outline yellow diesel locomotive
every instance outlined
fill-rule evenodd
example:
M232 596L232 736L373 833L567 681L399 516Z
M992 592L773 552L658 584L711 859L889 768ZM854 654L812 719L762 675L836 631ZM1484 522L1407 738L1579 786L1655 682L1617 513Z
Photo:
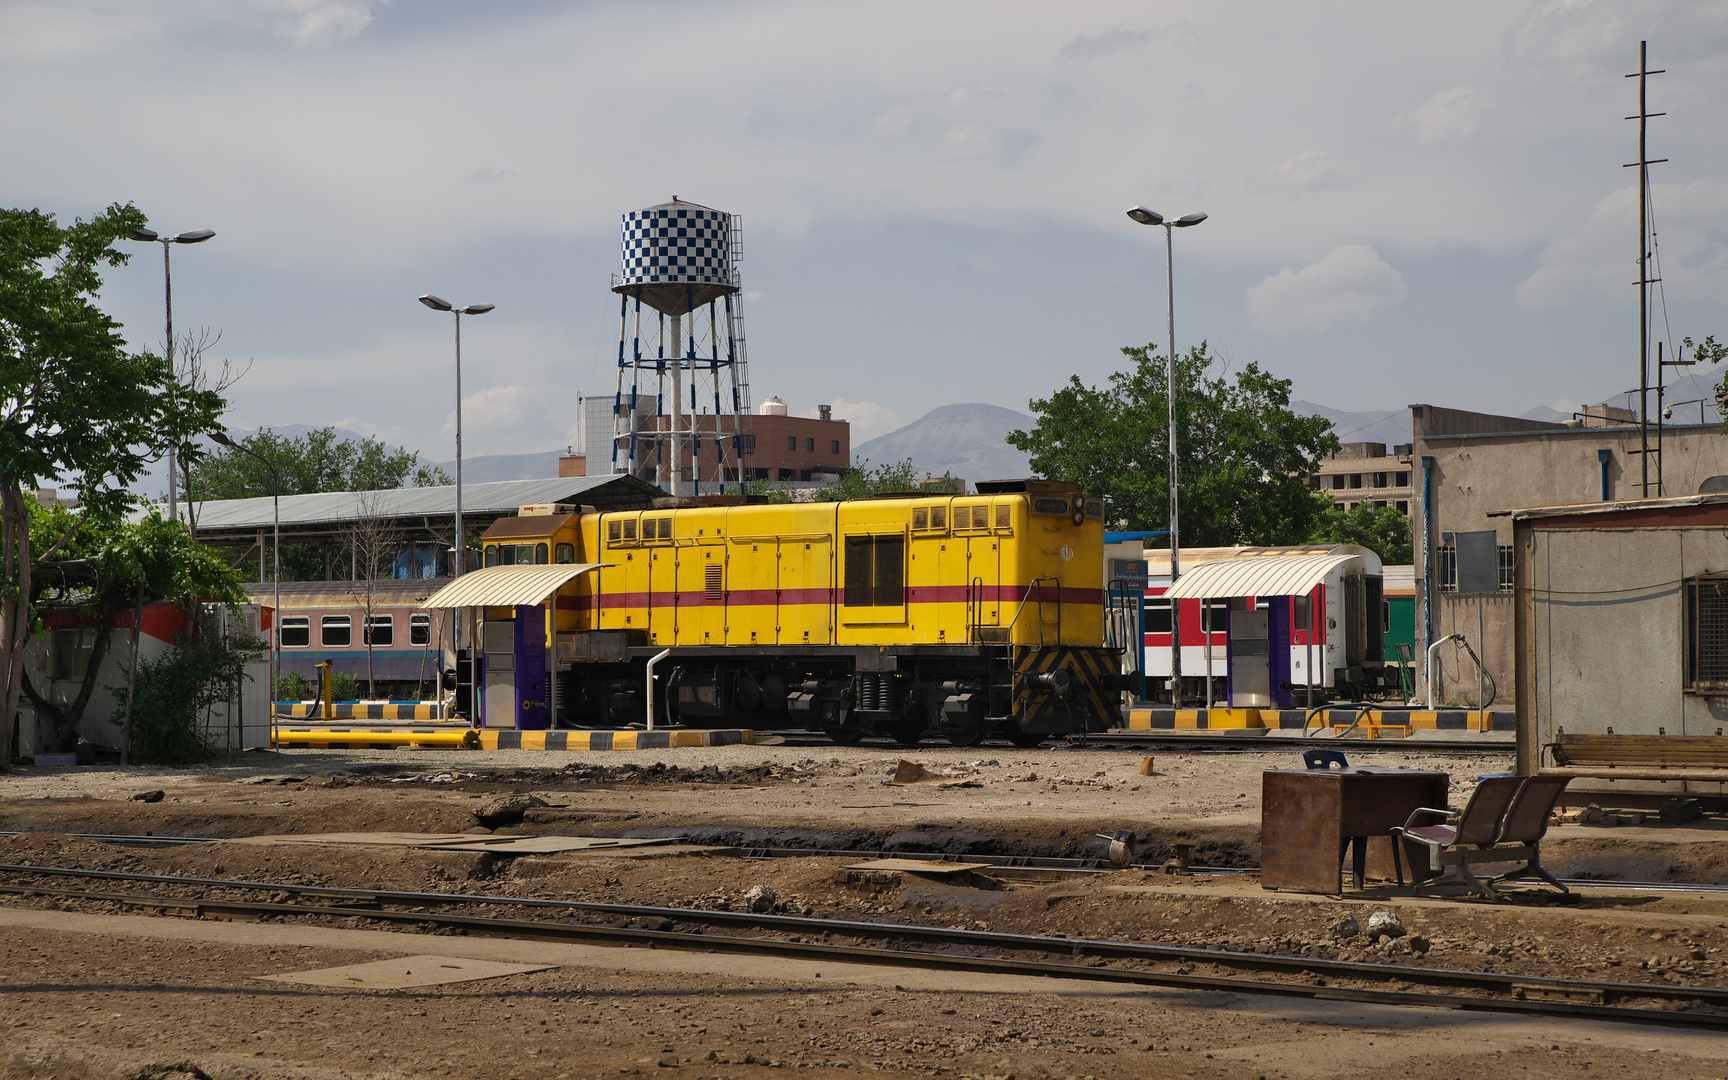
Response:
M599 564L564 584L545 609L488 608L485 640L510 640L509 619L545 619L558 714L579 725L612 726L641 721L652 692L657 720L697 726L795 727L821 730L841 744L878 734L910 745L931 732L963 746L997 733L1028 747L1051 735L1101 730L1119 722L1120 651L1103 646L1102 504L1071 484L1036 480L979 483L977 495L906 495L827 503L749 504L737 497L664 500L653 510L501 518L483 537L485 565Z

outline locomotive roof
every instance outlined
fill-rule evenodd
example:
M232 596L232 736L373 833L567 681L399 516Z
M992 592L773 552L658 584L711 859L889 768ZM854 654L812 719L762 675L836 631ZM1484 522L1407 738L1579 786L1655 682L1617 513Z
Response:
M526 536L543 538L555 532L566 523L574 519L577 515L564 514L560 515L532 515L500 518L492 523L482 536L482 540L495 540Z

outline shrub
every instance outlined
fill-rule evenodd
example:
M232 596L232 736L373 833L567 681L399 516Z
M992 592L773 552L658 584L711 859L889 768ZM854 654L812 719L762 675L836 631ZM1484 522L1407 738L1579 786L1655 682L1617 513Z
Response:
M174 648L157 659L140 658L137 664L133 710L132 757L136 762L178 765L205 761L212 752L203 721L212 705L237 699L247 678L246 665L260 656L266 643L250 636L222 637L212 614L201 610L194 614L187 632L176 639Z

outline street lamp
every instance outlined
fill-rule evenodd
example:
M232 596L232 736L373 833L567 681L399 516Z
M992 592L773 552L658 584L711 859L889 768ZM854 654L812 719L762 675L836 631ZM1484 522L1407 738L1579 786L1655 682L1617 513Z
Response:
M1162 225L1166 228L1168 303L1168 347L1167 366L1169 470L1170 587L1175 586L1179 573L1178 480L1178 455L1176 396L1176 355L1174 323L1173 256L1172 228L1188 228L1207 219L1204 212L1191 213L1169 222L1159 213L1137 205L1126 212L1133 221L1145 225ZM1180 707L1181 651L1179 601L1173 599L1170 603L1172 640L1171 669L1172 708ZM1202 632L1207 633L1206 614L1202 604ZM1204 676L1210 681L1211 673L1208 669Z
M277 692L276 680L279 676L281 611L280 596L280 567L279 472L274 463L249 447L233 442L223 431L213 430L207 433L209 438L216 443L249 455L263 464L272 476L273 522L273 582L274 590L272 626L272 666L269 696L272 740L274 746L275 696Z
M477 303L458 308L431 293L417 297L421 303L435 311L452 312L455 316L456 437L455 478L456 495L455 516L455 565L452 576L461 576L465 554L465 541L462 522L462 460L460 354L460 319L463 314L478 315L494 310L495 305L490 303Z
M146 227L129 231L130 239L143 242L159 242L163 245L165 287L166 359L171 376L173 372L174 339L172 326L171 273L169 253L171 244L200 244L216 235L212 229L200 229L164 237ZM177 521L177 436L171 431L168 450L169 494L169 519Z

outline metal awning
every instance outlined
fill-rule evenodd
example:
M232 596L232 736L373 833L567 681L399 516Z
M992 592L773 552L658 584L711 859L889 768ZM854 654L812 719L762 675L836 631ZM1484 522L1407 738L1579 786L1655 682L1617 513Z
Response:
M463 575L428 598L422 606L429 608L453 608L487 606L514 606L539 604L565 584L583 574L611 564L554 564L550 565L520 565L487 567Z
M1334 568L1362 556L1349 551L1313 555L1244 557L1207 562L1181 574L1176 584L1163 594L1166 598L1220 599L1250 596L1267 597L1305 594L1321 583Z

